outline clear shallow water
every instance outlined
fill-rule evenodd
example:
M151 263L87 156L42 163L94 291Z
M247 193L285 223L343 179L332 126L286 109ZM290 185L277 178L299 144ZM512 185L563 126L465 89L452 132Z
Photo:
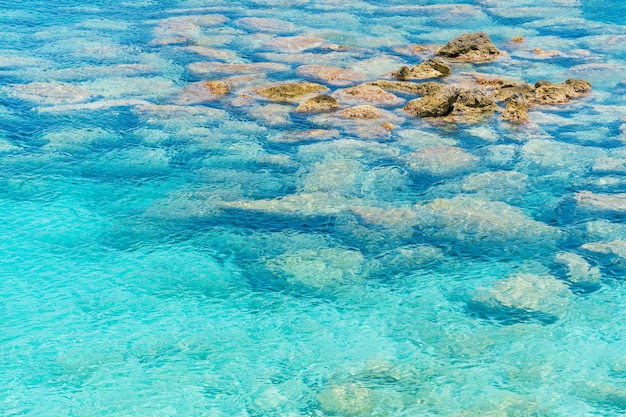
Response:
M173 2L20 2L1 9L0 72L0 312L0 414L10 416L177 416L402 416L425 415L464 416L619 416L626 410L624 249L582 246L626 240L621 194L624 190L624 28L616 17L620 4L568 1L527 1L517 6L488 0L475 2L403 3L327 2ZM510 57L479 66L459 65L453 70L510 75L528 80L582 78L592 81L594 93L563 107L542 107L530 113L534 123L518 129L496 120L477 125L433 126L394 110L396 129L389 133L323 116L304 117L291 112L293 106L273 106L241 96L256 85L301 77L294 72L299 65L321 62L362 71L371 79L421 58L402 51L409 44L444 43L458 33L484 29ZM200 61L239 63L278 61L284 64L264 80L240 82L228 98L191 109L151 108L149 104L172 104L188 83L234 74L195 75L188 65ZM410 154L440 144L462 148L472 161L460 169L440 170L426 159L415 167ZM299 53L270 46L273 36L318 35L323 44ZM581 192L618 196L601 204L586 204ZM32 83L53 81L73 88L52 94ZM296 134L311 129L338 129L325 140ZM537 56L532 48L561 51L554 57ZM252 25L244 17L284 19ZM206 47L209 59L186 47L192 45ZM527 39L519 46L508 41L519 33ZM324 49L325 44L346 45L348 51Z

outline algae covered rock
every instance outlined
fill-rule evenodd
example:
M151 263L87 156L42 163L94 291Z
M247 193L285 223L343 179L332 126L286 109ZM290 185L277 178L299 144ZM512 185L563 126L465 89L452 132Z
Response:
M299 83L287 83L261 89L256 91L259 95L269 100L284 102L290 102L297 101L309 95L325 92L329 89L321 84L305 82Z
M528 107L522 95L518 93L515 93L505 101L506 105L501 115L504 120L506 120L517 123L521 123L525 122L529 120Z
M498 107L491 96L480 89L470 89L468 90L461 90L454 104L454 108L453 109L454 113L473 114L493 113Z
M449 42L443 47L437 51L436 55L446 57L457 59L470 62L491 60L498 57L500 53L487 34L483 32L475 32L477 33L463 34L455 38Z
M340 107L336 99L329 95L318 95L320 96L313 97L302 102L298 106L295 110L296 112L309 113L315 113L331 111L338 109Z
M404 66L391 75L402 81L414 79L419 80L442 77L451 73L451 68L446 63L439 59L435 58L436 59L431 59L422 63L412 67Z
M538 81L535 85L535 90L531 100L535 103L545 105L556 104L561 104L566 103L572 99L580 97L588 93L592 88L590 83L584 80L569 79L564 82L559 84L555 84L547 81Z
M456 101L461 91L458 87L452 86L447 86L430 95L409 101L404 108L404 111L413 116L425 117L438 117L448 115L452 110L452 106Z
M445 84L434 82L426 82L420 83L396 81L384 80L379 80L367 83L367 84L376 86L389 91L419 95L430 95L435 93L445 86Z
M362 119L373 119L380 118L383 114L381 110L369 105L359 105L361 106L356 106L345 109L341 112L342 116L347 118Z

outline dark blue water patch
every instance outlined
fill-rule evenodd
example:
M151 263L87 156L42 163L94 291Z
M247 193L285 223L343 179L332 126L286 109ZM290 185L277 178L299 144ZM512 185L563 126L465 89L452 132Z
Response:
M582 0L582 6L583 16L587 19L599 21L607 23L613 23L621 25L626 24L626 3L622 0Z

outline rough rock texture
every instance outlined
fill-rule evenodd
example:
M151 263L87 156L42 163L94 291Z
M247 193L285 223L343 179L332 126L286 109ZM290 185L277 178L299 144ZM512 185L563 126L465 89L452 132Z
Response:
M381 88L370 84L363 84L337 91L332 95L339 101L346 104L363 104L361 103L375 104L383 106L397 106L403 103L404 100L389 92L388 92Z
M304 82L300 83L290 83L282 84L262 89L257 91L259 95L269 100L284 102L290 102L297 101L311 94L321 93L327 91L328 88L320 84Z
M309 113L313 113L331 111L338 109L340 107L337 101L334 97L327 95L320 95L304 101L298 105L298 106L295 110L296 112Z
M454 39L437 51L436 55L472 62L492 60L498 57L500 53L487 34L483 32L467 34L461 35Z
M491 96L487 94L481 89L470 89L468 90L462 90L459 94L454 104L453 109L454 113L475 114L493 113L498 107Z
M200 82L192 83L182 89L175 101L179 104L194 104L216 100L229 93L231 90L230 84L223 81L202 81Z
M435 58L436 59L431 59L418 65L411 67L404 66L392 74L395 78L404 81L414 79L420 80L423 79L442 77L451 73L451 68L446 63L439 59Z
M546 81L538 81L535 85L535 89L534 94L531 99L533 103L545 105L568 103L571 99L580 97L588 93L591 89L591 85L587 81L581 80L569 79L560 84L556 84Z
M435 93L447 85L436 82L429 82L419 83L395 81L383 80L372 81L367 84L379 87L385 90L404 93L408 93L418 95L430 95Z
M368 105L361 105L359 106L351 107L346 109L341 112L341 116L349 118L366 119L371 119L380 118L382 115L382 111L375 107Z
M459 88L452 86L446 86L435 93L424 97L409 101L404 108L405 111L411 115L422 117L435 117L444 116L450 113L453 105L456 101L461 91Z
M521 94L515 93L505 101L506 105L501 115L503 119L518 123L522 123L529 120L528 107L525 100Z
M367 77L366 75L360 72L345 69L341 68L323 65L304 65L297 68L297 74L303 77L309 77L332 85L343 86L366 81Z

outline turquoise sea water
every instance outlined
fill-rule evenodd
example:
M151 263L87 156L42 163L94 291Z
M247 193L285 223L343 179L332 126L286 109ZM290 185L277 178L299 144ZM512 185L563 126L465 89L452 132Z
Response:
M626 286L626 15L622 2L581 0L365 1L252 0L239 2L198 0L58 1L0 1L0 416L618 416L626 414ZM254 97L254 88L279 81L308 79L298 67L319 63L353 70L369 81L426 58L408 46L443 44L460 33L485 30L506 55L485 65L455 64L451 78L463 82L472 73L496 74L530 81L584 78L593 84L592 94L563 106L536 107L528 124L514 127L495 117L481 124L435 124L408 116L398 106L385 108L395 128L388 132L375 122L293 113L295 105L270 103ZM223 99L204 103L180 103L186 86L205 79L230 79L233 91ZM194 62L274 65L213 69L213 73L194 73ZM297 34L312 37L295 45L284 40Z

